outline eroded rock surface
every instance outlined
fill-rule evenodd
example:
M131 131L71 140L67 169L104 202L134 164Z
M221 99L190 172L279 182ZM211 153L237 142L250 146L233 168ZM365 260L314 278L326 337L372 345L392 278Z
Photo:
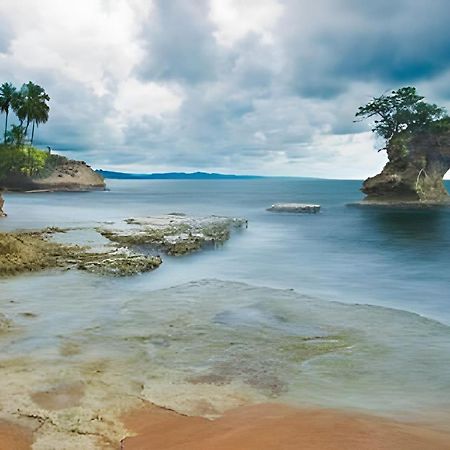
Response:
M14 275L19 273L36 271L54 268L73 268L103 275L124 276L132 275L152 270L158 267L163 261L158 257L135 254L124 248L114 248L106 252L94 252L84 246L62 244L49 239L53 232L62 232L57 229L47 229L42 231L30 232L0 233L0 276Z
M362 190L367 196L365 200L369 202L380 203L405 203L444 204L450 202L450 198L443 183L443 178L450 167L450 131L430 131L405 135L399 135L388 142L387 151L389 160L380 174L365 180Z
M119 229L110 227L99 229L100 233L109 240L131 247L145 245L171 255L181 255L197 251L206 246L220 244L229 239L232 229L246 227L248 223L246 219L213 216L198 218L189 217L178 213L163 216L140 218L130 218L125 221L130 227Z
M0 192L0 217L2 217L6 216L6 215L3 210L4 201Z

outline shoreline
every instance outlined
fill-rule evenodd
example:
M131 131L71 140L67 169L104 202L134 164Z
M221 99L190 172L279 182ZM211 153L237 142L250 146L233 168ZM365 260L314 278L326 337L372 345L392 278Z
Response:
M227 411L217 419L211 420L198 416L187 416L168 409L148 403L141 407L127 411L118 418L128 431L124 437L117 442L99 443L101 449L142 450L262 450L351 450L450 450L450 426L433 426L420 422L407 422L353 411L322 408L298 408L280 403L263 403L238 407ZM0 419L0 450L30 450L33 444L33 429Z

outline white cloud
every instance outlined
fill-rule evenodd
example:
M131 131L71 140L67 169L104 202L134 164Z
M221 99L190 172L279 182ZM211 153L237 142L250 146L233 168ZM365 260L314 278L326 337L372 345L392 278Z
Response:
M96 95L101 96L109 91L111 82L127 78L135 66L142 60L143 55L137 35L146 17L150 12L150 8L143 9L146 2L120 0L106 3L101 0L79 0L70 3L56 0L42 0L38 2L22 0L18 2L0 2L0 14L7 16L10 20L10 27L15 36L9 46L8 58L11 63L21 68L23 72L34 70L57 72L59 76L87 85Z
M180 108L182 101L182 95L179 87L175 86L170 87L163 84L152 82L141 82L134 78L130 78L119 84L117 93L114 102L114 107L121 115L126 116L133 120L149 117L161 118L165 114L176 112Z
M231 46L244 37L249 33L254 33L260 36L262 40L265 44L272 43L274 39L273 33L275 24L280 17L283 11L283 7L280 2L273 0L248 0L244 1L236 0L211 0L210 11L210 19L215 25L218 28L214 35L218 42L225 46Z

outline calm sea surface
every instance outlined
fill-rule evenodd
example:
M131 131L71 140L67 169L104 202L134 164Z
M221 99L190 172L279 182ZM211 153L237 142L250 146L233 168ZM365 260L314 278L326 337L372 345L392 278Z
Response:
M142 276L137 283L152 288L166 287L193 280L212 278L245 282L261 286L290 288L328 300L389 306L418 313L450 324L450 209L411 211L354 208L345 206L362 198L359 181L310 180L286 178L230 181L175 181L170 180L128 181L107 180L110 191L89 193L15 194L5 195L9 218L0 222L0 229L35 228L50 226L92 225L98 222L174 212L198 215L214 214L247 217L249 221L249 229L237 234L221 249L182 258L166 258L167 263L154 273ZM271 213L264 210L274 202L304 202L322 204L322 212L317 215L296 215Z
M51 367L57 382L62 373L84 378L80 366L108 358L115 361L110 372L102 366L103 385L126 393L129 380L143 388L140 395L156 403L188 413L199 414L195 407L202 398L216 412L235 406L236 398L250 402L273 400L316 405L352 407L383 413L403 411L450 411L450 273L450 209L419 210L367 209L346 206L362 198L359 181L273 179L210 181L108 181L108 192L73 193L5 194L8 218L0 221L0 230L41 228L49 226L94 228L103 222L177 212L201 216L213 214L248 218L249 229L236 231L224 246L183 257L165 257L162 266L153 272L130 278L110 278L74 271L50 271L0 280L0 311L22 327L22 333L1 346L3 358L24 357L20 373L46 380ZM0 377L5 380L4 395L11 402L28 401L22 393L39 382L15 377L19 369L5 365ZM319 214L303 215L270 213L265 209L275 202L297 202L318 203L323 207ZM28 354L33 356L33 369L29 365Z

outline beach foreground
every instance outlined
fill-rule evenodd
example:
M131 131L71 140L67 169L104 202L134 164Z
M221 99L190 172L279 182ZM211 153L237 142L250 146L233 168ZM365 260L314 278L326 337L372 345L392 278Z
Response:
M149 404L123 416L122 420L132 436L124 439L115 446L105 442L104 449L143 450L157 449L162 450L280 450L365 450L450 450L450 430L439 427L434 428L416 423L403 423L375 416L325 409L301 409L279 404L262 404L242 407L229 411L219 418L213 421L200 417L192 417L181 415L173 411ZM0 426L0 450L26 450L32 448L33 435L31 430L1 421Z
M450 432L431 428L414 423L402 423L374 416L324 409L299 409L279 404L261 404L237 408L226 413L220 418L213 421L198 417L188 417L166 410L152 406L137 410L123 418L127 428L137 433L137 436L126 438L121 445L124 450L144 450L149 449L172 450L294 450L343 450L421 450L428 449L439 450L450 449Z

